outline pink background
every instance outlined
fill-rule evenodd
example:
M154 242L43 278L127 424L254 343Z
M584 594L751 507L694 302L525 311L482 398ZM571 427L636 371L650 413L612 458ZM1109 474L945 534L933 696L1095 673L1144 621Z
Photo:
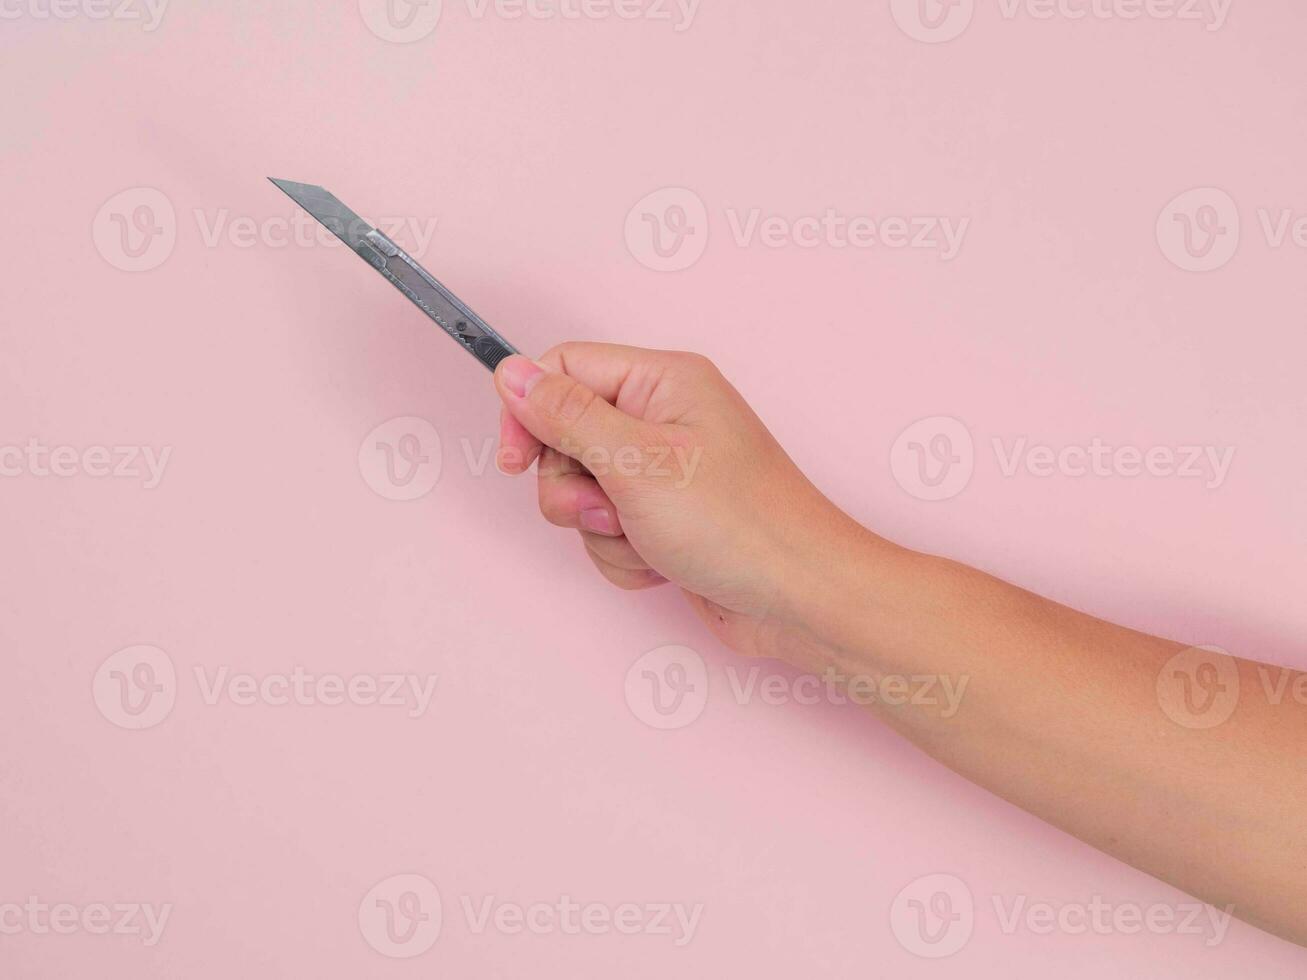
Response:
M344 249L204 240L219 216L265 222L297 213L264 175L323 183L365 215L439 220L424 263L527 352L577 338L699 350L715 358L817 482L861 521L912 546L949 554L1109 619L1259 659L1307 667L1304 339L1307 249L1267 242L1257 209L1304 215L1304 6L1297 0L1237 0L1221 30L1173 19L1009 18L986 2L956 40L926 44L899 28L887 1L704 0L687 30L649 19L511 20L449 0L433 34L407 45L377 37L355 3L176 3L153 32L131 22L22 14L0 23L5 282L0 318L0 445L173 447L163 481L24 474L0 478L0 745L0 902L173 904L158 945L121 935L0 935L0 975L20 977L901 977L1301 977L1307 953L1236 922L1218 947L1186 935L1004 935L991 901L1183 903L1185 896L1075 842L939 768L852 707L736 703L726 671L749 669L711 641L671 590L630 596L605 586L571 537L538 519L532 483L471 471L461 448L494 435L498 406L485 372ZM963 249L947 263L927 249L738 246L726 213L946 216L971 219ZM669 936L472 934L459 903L501 900L704 904L694 941L679 949ZM435 697L420 719L394 707L205 704L193 672L290 673L438 673ZM1033 443L1236 447L1228 480L1002 475L990 443L1024 437ZM1153 229L1167 201L1194 187L1220 187L1237 202L1243 230L1237 255L1213 272L1185 272L1168 260ZM433 492L412 503L384 499L360 476L359 447L371 429L399 415L430 419L442 438L444 468ZM951 500L919 501L894 480L890 449L908 424L935 415L962 419L976 440L975 477ZM891 931L889 908L902 887L934 872L957 875L976 898L974 936L950 959L918 958ZM710 698L699 720L673 732L647 727L623 697L626 672L644 652L688 644L707 662ZM431 949L405 961L375 952L357 922L368 889L395 874L425 875L443 897L444 927ZM163 649L177 669L176 706L155 728L126 731L98 710L91 683L105 658L137 643ZM679 273L648 269L622 231L635 202L666 186L691 189L708 209L707 252ZM174 207L175 246L155 269L123 271L96 215L122 190L154 188Z

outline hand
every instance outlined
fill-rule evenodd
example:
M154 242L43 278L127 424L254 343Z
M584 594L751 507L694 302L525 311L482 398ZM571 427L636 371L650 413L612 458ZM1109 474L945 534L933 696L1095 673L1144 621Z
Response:
M1300 816L1307 804L1307 720L1301 703L1255 695L1265 666L1220 655L1237 677L1238 710L1218 728L1195 727L1167 714L1164 679L1186 652L1181 645L1097 620L950 561L903 550L861 528L813 489L732 386L701 356L589 344L556 347L537 364L519 356L502 362L495 377L505 408L498 461L502 470L520 474L539 456L540 508L551 522L578 530L601 573L624 589L671 581L681 586L700 615L734 650L785 659L814 674L828 666L884 720L951 768L993 792L1143 870L1299 943L1307 944L1304 840Z
M809 631L800 595L813 588L834 556L865 532L823 497L801 473L742 398L711 363L700 355L588 343L569 343L553 348L537 362L516 355L499 364L494 381L504 404L497 466L509 475L524 472L537 459L540 511L554 525L578 530L592 560L607 580L624 589L642 589L671 581L683 589L702 618L732 647L747 654L788 655Z

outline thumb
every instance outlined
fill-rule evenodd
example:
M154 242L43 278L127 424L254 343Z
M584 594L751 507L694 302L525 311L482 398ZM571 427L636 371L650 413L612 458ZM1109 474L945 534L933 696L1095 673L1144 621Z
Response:
M508 411L528 432L545 445L577 460L587 454L601 454L611 461L614 455L626 447L644 448L657 442L648 423L620 411L585 385L566 374L548 369L520 354L501 361L495 373L496 387Z

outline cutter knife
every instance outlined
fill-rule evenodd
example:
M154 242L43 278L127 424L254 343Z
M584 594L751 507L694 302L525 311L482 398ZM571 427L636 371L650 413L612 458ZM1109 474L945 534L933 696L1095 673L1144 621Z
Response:
M361 257L481 363L493 372L500 361L518 352L483 320L387 236L360 217L330 192L319 186L284 180L269 178L274 184Z

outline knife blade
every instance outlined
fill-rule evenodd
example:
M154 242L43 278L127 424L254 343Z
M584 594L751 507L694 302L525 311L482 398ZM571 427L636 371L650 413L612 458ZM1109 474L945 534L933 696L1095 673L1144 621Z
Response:
M363 219L327 190L319 186L269 177L269 180L361 257L481 363L493 372L500 361L518 352L473 311L387 236Z

